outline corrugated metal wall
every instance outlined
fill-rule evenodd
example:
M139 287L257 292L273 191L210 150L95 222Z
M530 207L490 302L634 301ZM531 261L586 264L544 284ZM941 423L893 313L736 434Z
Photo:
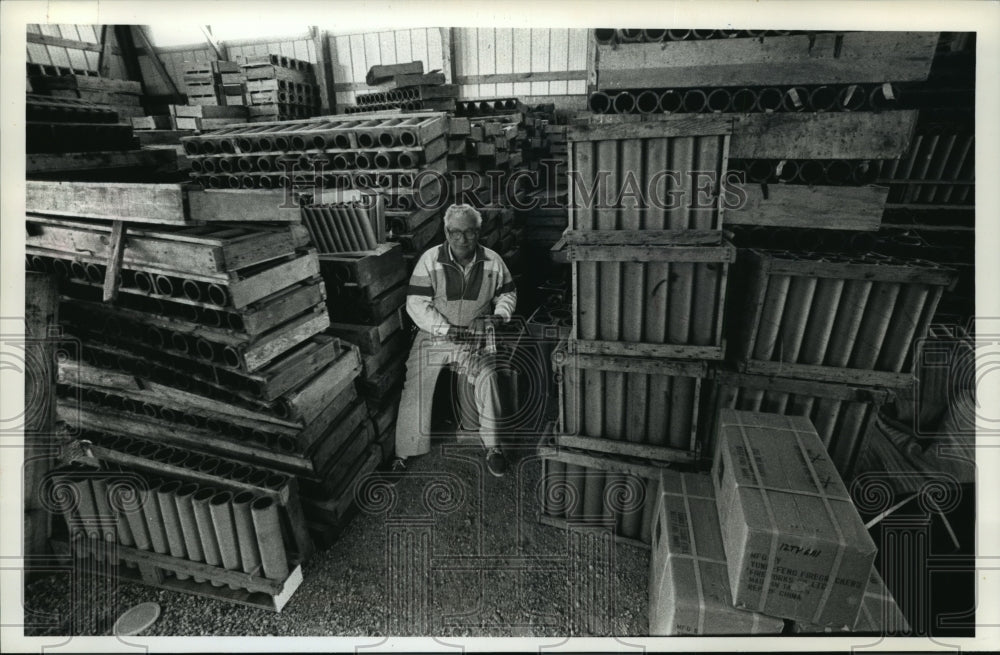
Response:
M540 29L511 28L457 28L452 31L454 36L455 69L461 98L497 97L515 97L586 94L589 30L560 28Z
M355 103L355 92L365 93L369 88L365 82L366 73L372 66L417 61L423 61L425 71L439 69L445 74L447 82L451 82L451 68L445 58L448 46L448 30L441 28L419 28L365 33L331 34L329 41L335 93L338 106Z
M76 25L30 24L27 27L27 63L71 69L79 74L98 70L100 55L101 25ZM113 54L110 62L109 77L121 79L126 79L124 64L121 56ZM54 42L49 39L56 39L63 42ZM48 39L48 43L40 42ZM81 47L73 47L77 43Z

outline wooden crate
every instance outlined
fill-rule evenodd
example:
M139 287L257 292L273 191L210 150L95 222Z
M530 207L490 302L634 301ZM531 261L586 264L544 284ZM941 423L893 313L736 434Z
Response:
M660 461L695 462L701 457L700 432L702 386L708 371L706 362L584 354L575 352L571 342L558 347L552 358L560 395L560 432L553 439L561 446Z
M737 253L731 244L697 245L703 232L643 231L568 232L564 236L566 257L572 262L574 326L572 337L577 352L587 354L650 356L675 358L722 359L725 353L722 328L729 264Z
M913 344L925 335L944 290L953 286L958 276L954 270L928 262L905 260L873 255L858 259L842 255L809 255L749 250L741 251L733 297L743 300L732 315L741 318L731 326L736 345L734 357L744 372L865 385L904 387L912 384Z
M867 433L881 406L890 401L893 395L889 390L879 387L745 374L721 368L711 370L708 386L709 392L705 395L702 414L705 418L701 426L702 458L709 461L713 456L718 412L725 408L808 417L819 434L841 476L846 480L850 479L858 457L865 447Z
M371 354L377 352L384 343L398 331L409 325L404 306L392 312L384 319L376 324L366 324L339 322L334 319L331 323L328 333L355 345L365 354Z

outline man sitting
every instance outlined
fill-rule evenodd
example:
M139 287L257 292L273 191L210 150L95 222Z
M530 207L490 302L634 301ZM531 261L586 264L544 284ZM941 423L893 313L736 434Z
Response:
M486 451L486 465L492 475L502 477L508 468L496 434L500 404L499 391L491 360L474 345L491 321L509 321L516 307L516 289L508 268L498 253L479 244L482 216L472 205L451 205L444 215L445 243L431 248L421 255L410 278L406 306L407 311L419 329L406 364L406 374L396 426L394 472L405 471L407 458L427 453L430 449L431 413L434 390L440 371L449 364L456 365L460 377L472 383L480 425L479 434Z

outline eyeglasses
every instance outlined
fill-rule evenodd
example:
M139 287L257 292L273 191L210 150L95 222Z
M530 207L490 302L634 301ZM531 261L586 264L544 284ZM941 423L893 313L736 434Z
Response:
M447 229L446 232L449 238L456 239L460 236L464 236L466 240L472 240L478 237L480 232L479 228L473 228L464 230L454 229Z

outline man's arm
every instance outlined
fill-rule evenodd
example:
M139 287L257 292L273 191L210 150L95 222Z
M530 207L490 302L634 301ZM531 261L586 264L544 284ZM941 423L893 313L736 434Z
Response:
M450 325L446 318L433 306L434 289L432 285L433 278L431 268L432 264L427 252L419 258L410 279L407 293L406 310L419 329L430 333L436 336L445 336L448 332Z
M502 272L499 280L499 284L494 295L494 313L502 318L505 322L510 320L514 313L517 301L517 293L515 284L508 268L502 258L498 256L497 260Z

